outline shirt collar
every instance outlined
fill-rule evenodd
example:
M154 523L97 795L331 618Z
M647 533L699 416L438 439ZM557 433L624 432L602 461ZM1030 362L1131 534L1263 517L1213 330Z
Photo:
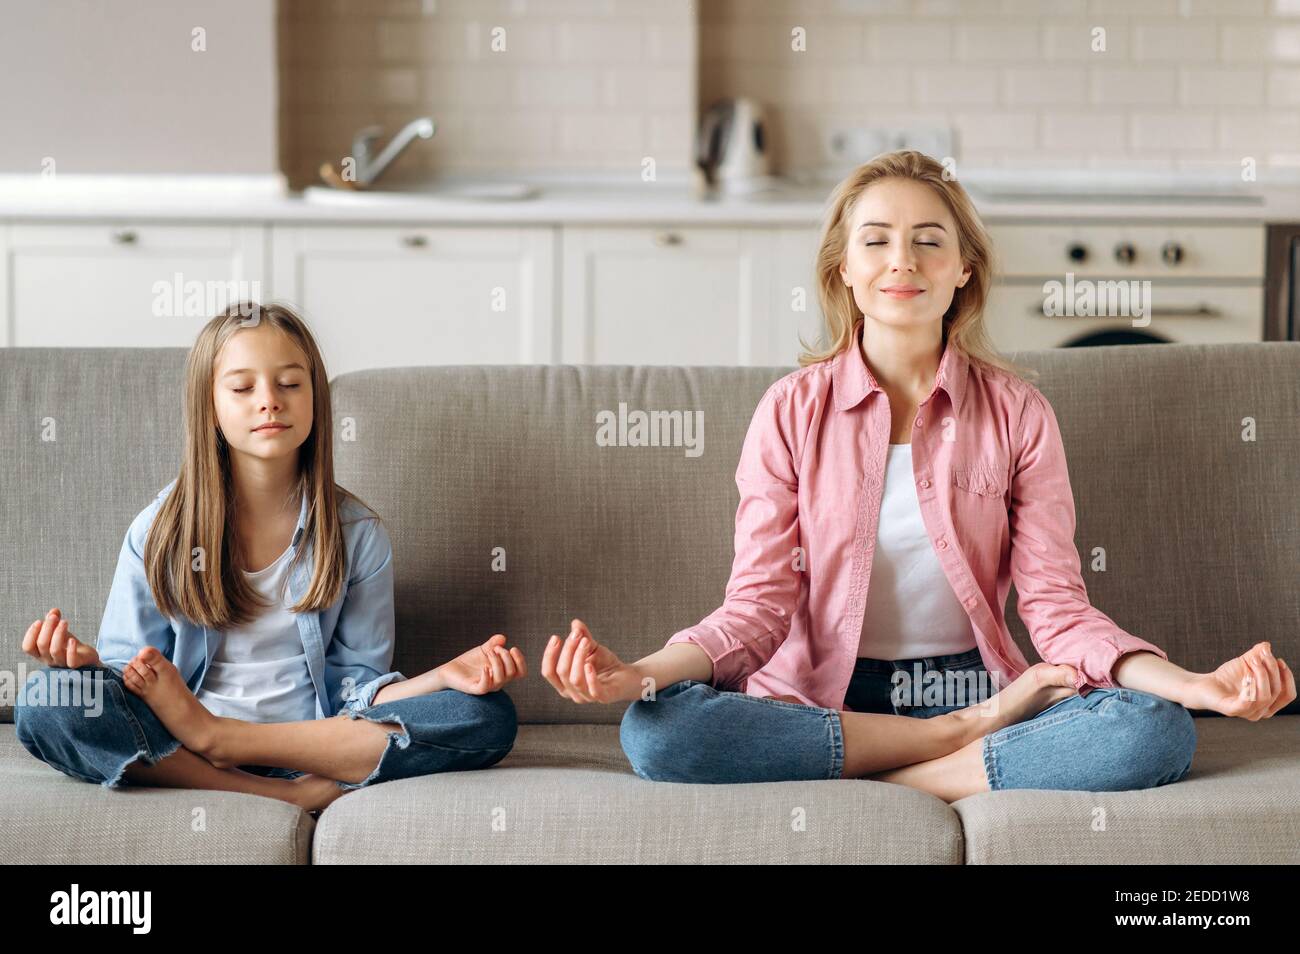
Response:
M838 410L846 410L856 406L870 393L881 388L864 360L861 344L862 322L854 333L851 345L833 359L832 375L835 405ZM935 389L942 388L948 395L956 412L960 413L969 370L969 360L949 341L946 345L935 379Z

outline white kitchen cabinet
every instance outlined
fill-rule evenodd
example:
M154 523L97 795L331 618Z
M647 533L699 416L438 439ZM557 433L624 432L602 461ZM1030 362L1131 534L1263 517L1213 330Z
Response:
M812 347L817 347L818 338L823 332L823 319L817 288L816 267L820 230L815 228L779 228L770 230L771 241L775 250L770 293L772 304L763 364L793 368L798 366L798 356L802 350L800 337Z
M551 363L556 360L554 230L550 227L409 227L328 225L324 226L278 226L274 228L272 298L285 299L302 309L320 343L330 376L363 368L459 364Z
M772 350L772 262L775 249L771 230L749 227L592 227L564 227L562 247L562 295L563 307L561 360L566 363L645 365L759 365L768 363Z
M48 224L18 222L0 226L0 346L154 347L191 345L205 322L234 295L260 295L265 265L265 228L261 225L175 225L146 223Z

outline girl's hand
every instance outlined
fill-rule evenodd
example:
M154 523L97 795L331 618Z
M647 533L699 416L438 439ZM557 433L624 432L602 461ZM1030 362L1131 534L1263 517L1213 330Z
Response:
M22 650L50 667L67 668L76 668L84 666L102 666L100 658L95 648L79 641L69 630L67 621L61 617L60 611L56 607L42 620L37 620L29 627L22 641Z
M507 637L502 634L494 634L489 640L439 667L437 671L444 686L470 694L479 695L498 690L512 680L523 677L526 673L524 656L517 647L505 648Z
M1212 673L1198 674L1191 679L1186 688L1186 707L1213 710L1228 716L1241 717L1253 721L1268 718L1297 698L1294 675L1284 661L1273 656L1269 642L1260 642L1242 655L1226 662Z
M640 698L642 677L632 666L622 662L610 649L597 643L581 620L573 619L567 640L553 634L543 655L542 674L562 696L578 703L607 703Z

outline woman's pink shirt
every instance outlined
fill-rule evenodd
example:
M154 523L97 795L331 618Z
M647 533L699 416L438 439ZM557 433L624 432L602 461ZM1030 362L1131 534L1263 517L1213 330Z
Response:
M891 423L890 401L863 360L859 339L853 345L833 359L800 369L774 382L760 399L745 439L735 477L740 497L735 524L735 555L723 605L697 624L674 634L667 643L693 642L713 660L713 686L763 697L790 695L809 705L841 710L858 655L872 656L862 626L877 533ZM1075 511L1062 439L1052 407L1036 387L1010 374L971 361L946 345L933 390L919 406L911 436L913 475L923 520L948 581L970 618L983 661L998 689L1029 667L1012 638L1003 613L1011 582L1018 591L1018 611L1042 660L1077 668L1076 688L1085 696L1095 687L1115 687L1110 671L1122 654L1142 649L1167 659L1165 651L1123 629L1089 602L1074 541Z

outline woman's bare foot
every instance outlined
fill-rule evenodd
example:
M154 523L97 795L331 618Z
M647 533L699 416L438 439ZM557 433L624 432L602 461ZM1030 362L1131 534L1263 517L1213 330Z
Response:
M306 811L315 812L321 811L336 799L346 793L335 780L320 775L306 774L291 780L295 790L295 796L293 803L298 805Z
M221 728L222 719L209 712L190 691L173 663L153 646L143 648L123 669L123 678L128 689L145 700L150 708L172 735L191 751L197 753L218 768L230 768L234 763L220 754Z
M1078 692L1074 687L1077 673L1073 666L1039 663L1032 666L1010 684L983 702L968 707L953 714L971 719L978 728L976 738L1032 718L1050 706Z

